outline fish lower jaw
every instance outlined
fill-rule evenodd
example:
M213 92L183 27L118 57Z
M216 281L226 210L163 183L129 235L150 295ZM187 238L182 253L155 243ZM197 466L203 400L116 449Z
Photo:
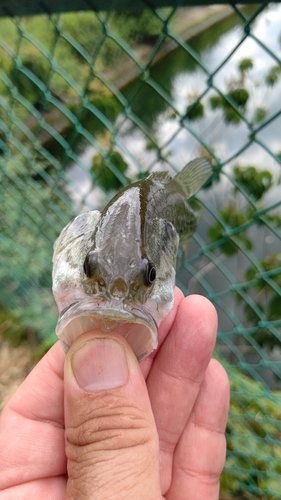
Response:
M113 331L123 336L131 347L139 361L143 359L156 349L158 341L157 327L151 315L142 309L134 306L126 306L126 309L114 308L114 303L104 304L101 305L91 300L87 300L75 304L64 313L60 318L57 325L56 332L62 344L64 350L66 353L74 341L82 334L92 330L99 330L106 334Z

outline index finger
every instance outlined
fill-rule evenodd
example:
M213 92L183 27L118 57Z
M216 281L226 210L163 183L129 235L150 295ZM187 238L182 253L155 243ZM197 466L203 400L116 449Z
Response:
M170 333L160 347L147 380L147 384L153 411L159 435L161 468L165 473L162 478L162 492L165 493L169 487L171 479L172 464L174 451L183 430L190 415L195 402L215 345L217 328L217 316L214 306L205 298L198 295L191 295L181 301Z

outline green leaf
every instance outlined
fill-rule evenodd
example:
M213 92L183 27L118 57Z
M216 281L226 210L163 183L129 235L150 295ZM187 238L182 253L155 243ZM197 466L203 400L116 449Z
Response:
M223 106L223 100L221 96L218 95L214 95L210 97L209 101L210 105L213 110L220 108Z
M127 171L128 165L118 151L113 151L105 158L99 153L94 155L91 170L94 174L96 178L96 182L103 186L105 190L118 189L124 185L118 176L114 171L114 166L122 175Z
M235 102L238 107L240 107L244 108L249 98L249 95L248 91L244 88L236 88L228 93L228 97L229 97Z
M265 78L265 82L270 86L272 87L277 83L279 78L281 74L281 67L280 65L276 65L271 68Z
M258 107L255 111L252 122L254 124L256 124L260 122L265 118L267 114L267 110L266 109L262 107Z
M242 74L249 70L250 69L252 69L254 65L253 62L254 61L250 58L243 58L238 65L238 69Z
M204 115L204 108L203 104L199 101L200 102L197 102L188 106L186 113L187 118L191 121L195 121L201 119Z
M223 238L226 240L221 243L220 248L226 256L232 256L236 254L239 250L239 248L231 236L226 236L225 230L223 226L220 222L218 222L208 230L208 234L210 238L213 242L217 241ZM248 220L248 218L245 214L238 212L237 207L232 204L230 204L227 208L220 211L220 214L223 219L231 228L235 228L245 224ZM252 241L247 237L246 231L241 231L234 236L241 241L245 245L248 250L252 249L253 245Z
M260 200L265 193L270 189L272 185L273 179L271 172L267 170L259 171L253 166L243 167L235 166L233 171L235 180L249 193L253 196L255 200Z

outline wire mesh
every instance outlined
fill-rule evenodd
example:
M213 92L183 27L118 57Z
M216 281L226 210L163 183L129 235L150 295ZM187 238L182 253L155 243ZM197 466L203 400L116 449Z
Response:
M217 354L229 372L232 385L232 402L228 430L228 457L221 490L243 498L278 499L281 494L279 477L281 468L280 425L281 352L280 347L281 318L280 175L281 151L280 136L281 114L280 94L281 86L281 6L265 3L257 6L230 6L145 8L137 12L124 11L57 13L26 17L8 16L0 19L0 220L1 227L0 296L0 331L17 340L28 335L53 343L57 312L51 293L52 244L61 230L73 216L90 209L101 209L118 189L154 170L167 170L173 174L196 156L206 156L215 167L212 180L192 203L201 212L198 229L189 245L187 256L183 250L179 253L177 283L185 293L202 293L216 305L219 317Z

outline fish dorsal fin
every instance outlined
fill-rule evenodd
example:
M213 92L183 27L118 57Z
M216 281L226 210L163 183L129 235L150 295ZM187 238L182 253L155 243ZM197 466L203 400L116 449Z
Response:
M172 179L171 178L170 174L166 171L161 171L163 172L152 172L147 178L147 179L152 180L164 181L168 181Z
M171 183L177 183L180 187L180 191L184 193L185 199L188 199L199 191L200 188L202 187L212 174L212 169L211 165L207 159L203 158L196 158L190 162L178 173L175 176L171 181Z

